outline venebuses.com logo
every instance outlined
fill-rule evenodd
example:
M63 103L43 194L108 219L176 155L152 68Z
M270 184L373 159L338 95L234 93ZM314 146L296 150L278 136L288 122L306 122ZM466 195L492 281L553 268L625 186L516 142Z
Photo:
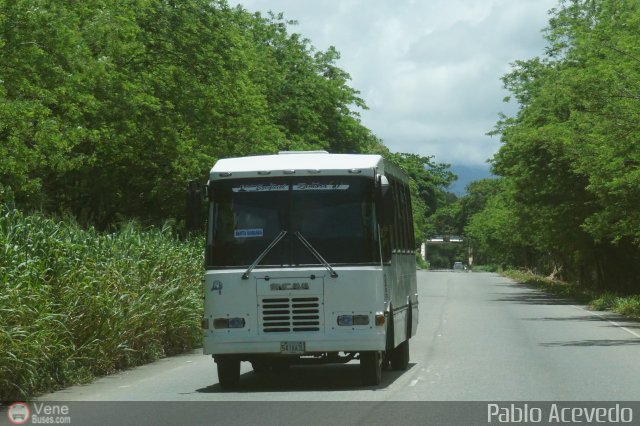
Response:
M68 405L55 403L35 402L30 403L20 402L15 402L8 406L7 416L11 424L22 425L30 421L30 424L71 424L70 410Z
M29 407L26 403L20 402L15 402L8 407L7 414L9 421L14 424L24 424L28 421L31 414Z

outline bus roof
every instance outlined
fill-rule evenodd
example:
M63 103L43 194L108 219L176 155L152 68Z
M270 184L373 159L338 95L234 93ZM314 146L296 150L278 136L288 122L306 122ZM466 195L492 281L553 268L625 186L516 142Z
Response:
M228 178L240 178L294 175L307 175L314 174L337 175L358 174L374 178L374 169L378 169L380 173L384 168L384 160L380 155L362 154L331 154L324 151L310 151L308 152L282 152L278 154L222 159L216 162L210 173L210 180L216 180Z

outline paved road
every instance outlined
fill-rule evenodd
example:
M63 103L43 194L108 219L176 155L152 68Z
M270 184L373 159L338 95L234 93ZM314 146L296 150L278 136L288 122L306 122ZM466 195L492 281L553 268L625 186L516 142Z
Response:
M518 400L525 401L640 400L640 324L622 320L615 315L590 312L583 307L542 293L493 274L454 272L419 272L420 320L417 336L411 340L411 365L406 372L385 371L380 386L372 388L361 387L357 362L341 365L317 366L297 366L282 374L255 375L248 363L242 363L240 389L232 392L223 391L217 383L215 364L210 358L197 352L168 359L98 380L92 385L74 387L41 397L42 401L370 401L462 401Z

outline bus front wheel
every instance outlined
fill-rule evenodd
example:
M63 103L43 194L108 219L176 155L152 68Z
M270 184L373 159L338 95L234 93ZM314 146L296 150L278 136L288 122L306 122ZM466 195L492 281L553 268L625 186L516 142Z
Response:
M368 386L374 386L380 384L382 372L382 357L380 351L367 351L360 354L360 372L363 385Z
M270 370L270 366L266 361L258 360L254 360L256 361L251 361L252 367L255 373L258 374L262 374L267 372Z
M238 358L228 357L218 357L216 360L219 383L225 389L231 389L236 387L239 381L240 371L240 361Z

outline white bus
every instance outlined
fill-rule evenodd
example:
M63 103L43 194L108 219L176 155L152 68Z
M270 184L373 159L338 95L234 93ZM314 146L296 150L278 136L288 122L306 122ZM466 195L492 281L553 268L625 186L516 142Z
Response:
M241 361L250 361L256 373L286 368L292 364L346 362L358 359L364 385L379 385L383 366L403 371L409 363L409 339L415 334L418 321L418 303L413 225L408 178L403 171L378 155L334 154L315 151L224 159L217 162L211 170L207 190L209 203L206 246L206 268L204 286L204 353L212 355L217 365L219 381L223 388L234 388L239 382Z

